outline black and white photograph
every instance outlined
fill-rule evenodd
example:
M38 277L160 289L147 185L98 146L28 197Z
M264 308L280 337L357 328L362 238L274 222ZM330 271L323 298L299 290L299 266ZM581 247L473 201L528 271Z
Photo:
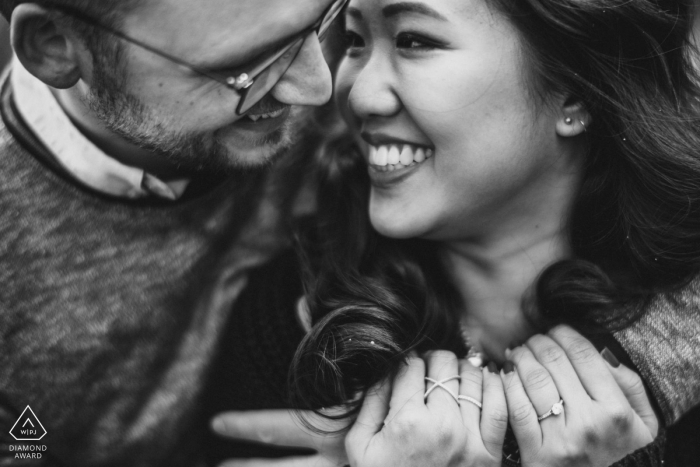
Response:
M700 0L0 0L0 467L700 467Z

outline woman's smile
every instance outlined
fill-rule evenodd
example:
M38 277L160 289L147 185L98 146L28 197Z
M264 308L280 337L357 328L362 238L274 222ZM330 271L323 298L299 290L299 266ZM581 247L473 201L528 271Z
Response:
M426 163L433 158L435 153L434 148L429 145L417 142L409 141L382 133L363 132L361 136L368 144L366 152L370 179L373 187L377 189L386 189L405 180Z
M347 118L369 145L366 152L372 186L369 211L372 224L383 235L396 238L417 237L442 240L488 235L495 230L506 231L519 222L505 212L529 218L538 217L544 198L560 199L563 207L574 193L558 193L561 185L576 187L578 153L554 131L563 101L537 102L527 78L531 73L523 65L524 54L520 35L504 17L483 1L437 0L407 4L390 0L350 0L346 16L347 52L339 67L337 79L337 99Z

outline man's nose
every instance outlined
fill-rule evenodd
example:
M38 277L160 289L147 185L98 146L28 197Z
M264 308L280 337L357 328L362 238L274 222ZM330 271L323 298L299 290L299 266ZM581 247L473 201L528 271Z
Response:
M324 58L320 42L316 33L311 33L305 40L294 61L290 67L273 89L271 95L280 102L291 105L306 105L317 106L325 104L330 99L332 91L332 79L330 70Z

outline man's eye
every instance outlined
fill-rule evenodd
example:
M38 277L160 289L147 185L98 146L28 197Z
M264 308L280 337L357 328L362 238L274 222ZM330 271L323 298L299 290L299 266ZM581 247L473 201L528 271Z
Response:
M351 49L355 49L364 47L365 45L364 41L360 35L351 31L345 31L344 38L345 48L349 50Z

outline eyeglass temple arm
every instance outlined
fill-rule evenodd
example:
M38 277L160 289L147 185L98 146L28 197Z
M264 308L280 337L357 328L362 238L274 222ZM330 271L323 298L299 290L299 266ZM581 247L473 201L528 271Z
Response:
M221 83L238 92L236 88L223 79L203 69L189 63L181 59L149 45L101 22L78 10L63 5L59 5L51 2L44 2L43 5L77 19L89 25L98 27L121 39L133 44L154 54L209 78L217 82Z

